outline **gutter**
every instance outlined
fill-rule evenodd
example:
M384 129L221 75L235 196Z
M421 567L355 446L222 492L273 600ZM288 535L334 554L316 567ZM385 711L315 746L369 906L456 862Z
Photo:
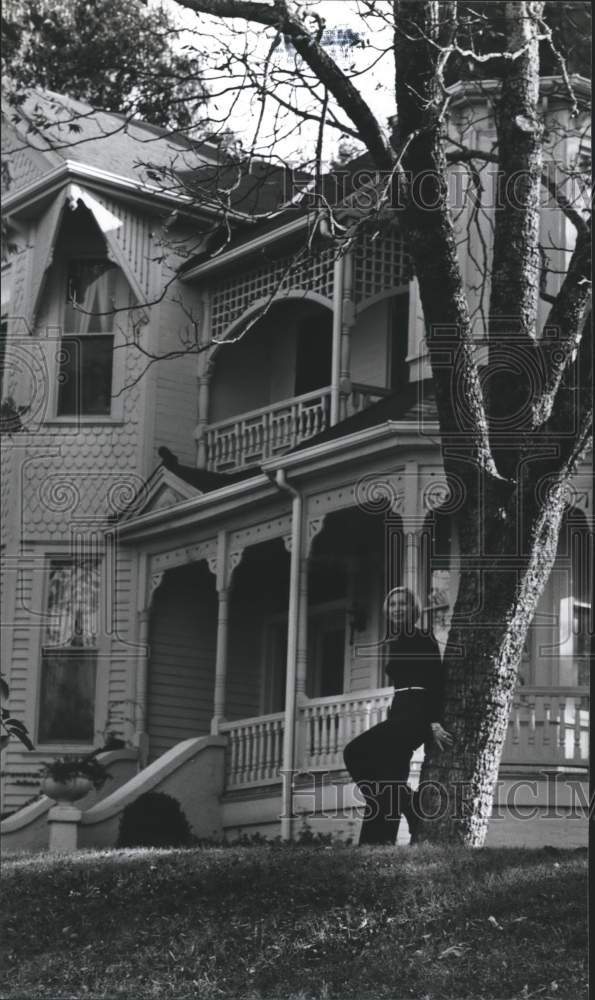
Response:
M296 760L296 704L297 650L299 618L299 588L301 556L303 500L302 494L288 482L283 469L279 469L274 477L272 472L269 477L281 491L289 494L292 498L292 530L288 622L285 707L284 712L284 727L282 775L281 839L289 842L292 838L293 802L293 783Z
M270 231L227 251L225 254L196 265L180 275L180 280L184 281L202 277L244 256L301 231L308 226L309 216L305 215L276 229Z
M413 436L419 441L420 431L418 427L410 422L387 420L381 424L324 442L309 449L305 448L301 451L279 456L261 463L262 470L267 475L276 470L289 469L296 467L305 462L325 457L337 451L348 450L355 445L366 444L399 434ZM434 421L427 421L423 426L425 432L428 437L428 444L435 444L428 436L440 433L438 423Z

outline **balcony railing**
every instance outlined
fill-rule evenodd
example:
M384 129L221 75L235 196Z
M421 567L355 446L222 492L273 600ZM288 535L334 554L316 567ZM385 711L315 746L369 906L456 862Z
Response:
M515 695L502 761L504 765L531 765L545 768L563 766L586 767L588 757L589 713L587 688L527 688L520 688ZM318 769L340 770L344 767L342 751L347 742L372 726L384 720L393 695L392 687L310 700L300 708L298 723L298 744L297 767L303 771ZM226 789L267 784L278 781L282 765L284 718L282 712L221 725L221 733L228 736L226 768Z
M235 471L263 461L287 450L325 430L330 425L331 395L331 386L320 389L209 425L206 430L206 441L207 469L214 471ZM351 392L346 402L346 417L359 412L388 394L390 390L358 383L352 385Z

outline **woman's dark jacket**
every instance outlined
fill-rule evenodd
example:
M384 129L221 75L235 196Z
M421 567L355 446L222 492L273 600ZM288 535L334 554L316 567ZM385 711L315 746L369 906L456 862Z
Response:
M416 630L411 634L404 634L392 639L387 642L388 651L385 671L395 688L421 687L425 689L423 700L423 713L428 723L441 721L442 712L443 692L443 671L438 644L432 636ZM405 701L397 692L393 702L393 709Z

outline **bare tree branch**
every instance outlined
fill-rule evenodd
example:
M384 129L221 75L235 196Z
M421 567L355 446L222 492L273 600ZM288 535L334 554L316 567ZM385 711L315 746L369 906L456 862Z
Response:
M306 27L296 14L290 12L284 0L275 0L274 5L242 0L178 0L179 4L196 12L227 18L243 18L275 28L288 38L304 61L327 88L342 109L354 123L361 139L366 144L379 170L390 170L394 162L395 154L371 110L359 92L316 38Z
M475 358L469 310L457 254L455 235L448 207L445 154L441 111L445 96L435 73L441 49L426 40L444 42L444 30L451 33L454 4L419 4L410 0L395 0L394 17L399 29L395 35L396 92L398 112L398 143L408 146L403 162L404 171L399 194L403 208L402 221L415 266L426 325L426 338L431 362L443 440L446 469L458 468L457 453L464 453L463 467L470 462L491 475L498 476L491 454L483 396ZM412 185L406 178L415 179Z

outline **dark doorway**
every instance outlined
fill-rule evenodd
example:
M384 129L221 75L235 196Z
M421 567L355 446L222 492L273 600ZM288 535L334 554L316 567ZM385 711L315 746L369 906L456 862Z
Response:
M332 313L328 309L318 314L309 316L303 319L298 328L296 354L295 395L298 396L329 385L331 381L332 349Z

